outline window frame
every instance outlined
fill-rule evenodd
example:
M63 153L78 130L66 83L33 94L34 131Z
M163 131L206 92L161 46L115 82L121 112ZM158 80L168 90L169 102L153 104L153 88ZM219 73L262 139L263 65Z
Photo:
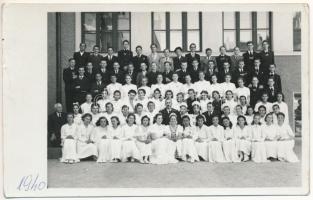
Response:
M118 33L120 32L124 32L128 31L129 33L129 45L131 49L131 12L126 12L124 13L129 13L129 30L119 30L117 21L118 19L118 13L121 13L119 12L82 12L81 15L81 40L83 44L85 41L85 34L95 34L96 36L96 41L95 45L98 45L100 48L100 53L107 53L107 49L103 49L100 43L100 37L101 33L100 28L100 15L104 13L112 13L112 31L109 32L112 32L112 46L115 52L119 51L118 37ZM96 14L96 31L85 31L84 28L85 18L85 14Z
M222 43L224 46L224 36L225 30L230 30L235 31L235 35L236 41L235 40L236 46L240 47L240 31L243 30L251 30L252 32L252 42L255 48L256 46L257 48L257 32L260 30L268 30L269 32L269 39L268 41L271 48L272 49L273 49L272 34L272 22L273 14L271 11L267 12L268 16L268 20L269 26L268 28L258 28L257 25L257 12L250 12L251 16L251 29L244 28L240 28L240 13L241 12L237 11L235 13L235 27L234 29L230 29L224 28L224 12L222 12L222 26L223 32ZM226 51L228 52L232 52L234 50L230 49ZM245 51L245 49L240 49L240 51Z
M188 12L181 12L182 20L182 29L181 27L182 35L182 46L183 52L189 52L189 45L191 44L187 44L188 42L188 31L199 31L199 50L195 51L197 52L202 52L202 12L197 12L199 17L199 28L197 29L188 29L188 21L187 23L188 17ZM170 52L174 52L174 50L171 50L170 43L170 35L171 31L179 30L177 29L171 29L170 24L170 12L165 12L165 30L163 29L154 29L154 13L156 12L151 12L151 43L154 43L154 32L157 31L163 31L165 32L166 42L166 48L170 50ZM158 53L163 52L163 48L157 51L160 52Z

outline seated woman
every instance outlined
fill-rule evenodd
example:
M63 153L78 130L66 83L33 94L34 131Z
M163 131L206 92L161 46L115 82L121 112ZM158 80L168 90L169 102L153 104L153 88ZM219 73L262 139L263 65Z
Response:
M277 140L278 138L277 125L273 124L273 115L274 114L270 113L266 115L265 120L265 124L263 125L261 130L263 135L265 136L265 140L266 154L267 158L271 160L273 159L277 159Z
M110 151L111 149L111 154L112 162L120 162L121 160L122 139L122 130L120 126L120 122L118 117L117 116L113 116L112 118L111 116L111 121L112 127L110 127L109 132L110 130L110 134L112 137L111 146Z
M177 120L177 116L175 113L171 113L169 117L170 121L169 120L169 125L165 128L167 128L167 132L169 136L170 142L170 148L169 153L171 157L171 158L174 162L176 158L179 160L181 160L182 152L182 133L183 131L182 126L179 125Z
M110 100L110 97L108 93L108 91L105 87L102 93L102 97L101 99L97 101L97 105L98 103L100 107L99 111L102 113L106 112L106 107L105 109L106 102L107 104Z
M137 103L135 106L134 112L135 110L136 123L137 125L141 125L142 121L142 117L146 115L147 114L143 111L144 109L143 105L141 103Z
M259 163L266 162L268 162L266 155L266 150L264 141L265 139L265 134L264 136L261 130L262 128L260 120L260 114L258 113L257 112L254 116L253 121L250 127L251 127L250 138L252 143L251 147L252 149L252 153L251 157L252 161Z
M203 115L198 115L196 118L196 130L195 134L196 136L195 145L199 159L199 160L203 161L207 161L208 159L208 150L209 132L208 128L205 124L204 125L205 119Z
M110 147L112 138L110 134L108 125L108 121L104 116L100 117L96 123L96 127L95 127L93 132L91 136L91 140L94 142L97 147L98 151L98 157L97 161L98 163L107 162L111 161L111 149Z
M189 116L186 115L182 117L182 125L183 129L182 138L182 160L187 161L192 163L196 161L199 161L199 159L195 145L195 141L196 137L195 132L195 127L190 125L190 120Z
M161 114L160 113L155 116L155 122L154 124L150 126L149 131L152 141L151 146L152 144L152 155L149 161L153 164L162 164L177 163L177 160L173 160L173 159L169 152L170 146L170 140L168 139L168 135L166 130L166 126L162 124L163 119Z
M135 137L137 128L137 126L135 123L135 115L132 113L131 113L127 116L126 123L122 128L122 141L123 139L122 146L122 160L123 162L130 161L132 162L141 160L139 151L136 145L135 141L136 141Z
M141 125L137 126L136 134L135 134L137 149L138 147L143 163L149 163L150 157L152 153L151 150L151 138L149 134L149 129L150 121L149 117L145 115L141 119Z
M249 158L251 151L250 131L250 127L248 125L245 117L243 116L238 116L237 119L237 125L234 129L234 134L236 142L236 149L239 156L239 160L243 161L245 162L249 160Z
M165 107L164 105L164 101L161 94L161 90L157 88L153 91L153 92L152 96L150 100L151 101L155 104L155 108L156 112L158 112L164 108Z
M61 162L68 163L73 164L71 163L79 162L79 160L76 153L76 141L77 139L76 134L77 126L74 122L74 115L72 114L67 114L67 124L64 124L61 128L61 140L62 152L62 156L60 160Z
M236 148L236 139L234 134L234 130L232 126L232 124L229 118L228 117L224 117L223 119L222 117L222 123L224 130L224 140L222 143L223 150L226 162L238 162L241 160L239 160Z
M78 103L73 103L73 110L74 122L76 125L80 125L82 123L82 119L81 116L82 116L79 112L80 108Z
M289 124L288 124L284 122L285 118L285 116L283 113L279 113L277 116L278 120L278 134L279 136L277 144L278 146L278 158L280 161L293 162L297 162L299 161L296 155L293 150L295 142L294 140L294 136L295 136Z
M246 121L248 125L252 125L251 124L253 121L254 114L254 110L252 106L248 106L247 108L246 115L245 114Z
M80 159L87 158L91 156L93 156L93 159L96 160L97 158L97 148L96 146L90 138L91 134L92 133L94 128L92 124L91 125L92 118L91 114L87 113L83 115L82 118L83 123L77 127L77 150L78 158Z
M209 162L225 162L225 160L222 148L222 143L223 139L224 131L223 127L219 125L219 118L218 116L214 116L212 119L212 123L214 123L210 126L209 127L209 146L208 150L209 156Z
M201 110L200 103L198 101L194 101L192 104L192 111L190 115L189 114L191 124L192 126L196 126L196 125L197 119L196 121L197 116L201 115Z

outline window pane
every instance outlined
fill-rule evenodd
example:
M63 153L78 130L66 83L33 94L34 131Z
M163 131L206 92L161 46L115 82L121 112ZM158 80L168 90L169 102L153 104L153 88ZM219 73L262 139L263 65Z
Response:
M240 39L239 48L242 50L247 50L247 46L246 44L247 42L252 40L252 31L250 30L241 30L240 33Z
M199 13L197 12L188 12L187 15L187 28L190 29L199 29Z
M257 12L257 28L269 28L269 13L267 12Z
M171 12L170 15L170 29L182 29L182 14L179 12Z
M160 51L165 49L166 47L166 32L164 31L154 31L153 34L153 44L154 42L157 46L157 50Z
M130 32L128 31L119 31L118 33L118 37L117 39L118 43L118 47L113 47L118 50L124 49L123 48L123 43L121 43L125 40L126 40L130 41Z
M249 12L240 12L240 29L248 29L252 28L252 20L251 13Z
M103 31L112 31L113 28L112 23L112 13L101 13L100 18L100 30Z
M166 28L166 23L165 12L154 12L153 15L154 22L153 20L154 26L154 30L165 30Z
M86 47L87 45L86 51L92 51L93 47L96 43L96 34L85 34L84 37L85 35L85 39Z
M172 51L177 47L179 46L182 47L182 31L171 31L170 34L170 48Z
M111 46L113 46L112 41L113 37L112 39L112 32L111 32L105 31L107 32L101 32L100 39L101 48L101 52L106 52L108 47Z
M258 30L257 33L257 48L255 49L260 50L262 49L262 42L265 40L269 40L269 31L267 30Z
M297 12L294 14L293 21L293 47L294 51L301 51L301 12Z
M117 30L130 30L130 26L129 28L130 22L129 24L130 13L128 12L119 12L117 15L117 23L118 25Z
M84 16L84 21L83 28L84 26L84 31L96 31L96 14L94 13L85 13Z
M228 50L232 50L236 45L236 32L234 31L224 31L224 45L227 51Z
M224 29L235 29L235 12L225 12L223 13L224 15Z
M199 31L188 31L187 36L188 40L187 38L187 47L188 45L188 48L191 43L195 43L196 45L196 50L199 51L200 49L200 36Z

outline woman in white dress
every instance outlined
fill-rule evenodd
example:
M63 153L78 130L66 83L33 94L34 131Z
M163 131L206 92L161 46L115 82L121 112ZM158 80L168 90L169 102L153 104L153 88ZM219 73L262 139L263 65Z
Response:
M139 161L141 160L139 151L137 147L135 142L136 140L135 136L136 134L137 126L135 123L135 115L132 113L130 113L127 117L126 123L122 128L122 141L123 139L122 146L122 161L124 162L129 161L134 162L135 160Z
M248 106L247 108L246 115L245 114L246 121L248 125L252 125L251 124L253 121L254 114L254 110L252 106Z
M171 157L171 159L175 161L175 159L180 160L181 160L182 154L182 136L183 130L182 126L179 125L177 121L177 116L175 113L171 113L169 117L169 124L166 128L169 136L170 141L169 154Z
M100 107L97 103L93 103L91 106L91 113L90 113L92 116L92 120L91 124L94 126L96 126L96 123L101 116L101 114L99 112L99 107Z
M112 162L120 162L121 160L122 139L122 130L120 126L120 122L118 117L117 116L113 116L112 118L111 116L111 120L112 128L111 126L109 130L110 132L111 137L112 135L111 148L111 154Z
M195 141L196 137L195 132L196 134L195 127L191 125L189 116L186 115L182 117L182 125L183 129L182 138L182 160L193 163L194 162L199 160L198 154L195 145Z
M67 124L64 124L61 128L61 140L62 152L62 156L60 160L61 162L68 163L73 164L71 163L79 162L76 151L76 147L77 135L76 137L77 126L74 122L74 115L72 114L67 114Z
M143 163L149 163L150 157L152 153L151 150L151 138L149 134L149 127L150 121L149 117L145 115L141 119L141 125L138 125L137 128L135 137L136 139L136 144L142 158Z
M132 79L130 75L128 74L126 74L125 77L125 84L121 87L121 91L122 99L128 98L128 92L131 90L137 91L137 86L131 83Z
M224 140L222 143L225 160L227 162L239 162L239 160L236 148L236 141L233 128L232 127L232 123L228 117L224 117L223 119L222 117L222 122L224 130Z
M273 125L273 115L274 114L270 113L266 115L265 119L265 123L262 127L262 134L265 135L265 140L266 154L268 159L277 159L277 142L278 136L277 127L274 123Z
M205 120L204 116L202 115L198 115L196 118L197 123L196 124L196 131L195 135L196 135L195 145L200 162L201 161L207 161L209 160L208 155L208 150L209 132L208 127L204 124Z
M87 113L83 115L82 118L83 123L77 127L77 150L78 158L80 159L87 158L91 156L93 156L93 159L96 160L98 155L96 146L90 138L94 128L93 125L91 125L92 118L91 114Z
M73 103L73 110L74 122L76 125L80 125L82 123L82 119L81 116L82 116L79 112L80 108L78 103Z
M97 162L100 163L107 162L111 161L111 143L112 137L110 134L107 117L106 118L102 116L97 120L96 125L91 136L91 140L94 142L97 147L98 151L98 157Z
M107 102L109 103L106 103L105 108L106 106L106 112L103 114L101 115L103 116L107 118L108 119L112 119L110 118L114 116L118 116L118 115L115 111L114 113L114 108L112 103L111 102ZM111 127L111 124L109 120L109 124Z
M250 138L252 143L251 147L252 149L252 153L251 157L252 161L257 162L255 163L269 162L267 159L266 153L266 149L264 141L265 140L265 136L262 132L262 126L260 120L260 114L256 113L254 116L253 121L250 127L251 127Z
M244 162L248 161L251 153L251 149L250 132L250 128L247 123L246 118L243 116L238 116L237 119L237 124L235 128L234 129L234 133L236 140L236 148L239 156L239 160L243 160Z
M152 155L149 161L153 164L164 164L175 163L179 162L177 160L173 160L171 155L169 154L170 148L170 141L168 138L167 129L166 131L166 126L162 124L163 118L162 119L162 114L157 114L155 117L155 124L151 125L149 129L149 132L151 136L152 142Z
M102 93L102 99L98 100L97 103L99 104L100 108L100 112L102 113L106 112L106 107L105 109L106 102L107 104L110 100L110 97L108 93L108 90L105 88ZM95 100L97 100L96 98Z
M263 126L265 123L265 119L267 111L266 112L266 107L262 105L260 107L259 105L258 112L260 116L260 122Z
M158 74L157 77L157 83L152 85L151 86L151 92L153 92L157 89L159 89L161 96L164 97L167 86L164 84L163 83L163 76L162 74ZM151 96L153 95L152 93Z
M285 117L284 113L279 113L277 117L278 117L278 134L279 136L277 144L278 146L278 160L282 161L291 162L297 162L299 161L294 151L293 150L295 143L294 138L295 136L289 124L284 123Z
M289 125L289 117L288 106L284 101L284 97L283 93L279 92L278 92L276 96L277 96L277 102L273 103L273 105L277 105L276 104L279 106L280 110L280 112L284 113L285 114L285 118L284 123L288 123Z
M147 114L142 110L144 109L142 104L141 103L137 103L135 106L135 111L136 123L138 126L141 125L142 121L141 119L143 119L141 118Z
M164 108L164 102L162 97L161 96L161 90L157 88L154 91L153 89L152 99L151 97L150 101L154 102L155 106L155 110L158 112Z
M210 138L209 143L209 147L208 151L209 155L209 162L225 162L224 154L222 148L222 143L224 135L224 131L223 127L219 125L219 118L218 116L214 116L212 119L212 123L214 123L210 126L209 127L209 136Z
M235 92L235 99L237 99L237 102L241 96L245 96L248 104L249 104L250 100L250 90L247 86L246 88L244 84L244 79L241 77L239 77L237 81L238 85L237 89L236 87L234 94Z
M92 94L88 93L87 95L86 93L86 100L85 102L81 104L80 109L81 107L82 114L89 113L91 112L91 106L93 102L92 101Z
M203 113L207 111L207 105L209 102L213 102L209 99L208 98L208 91L202 91L200 94L200 101L201 113Z

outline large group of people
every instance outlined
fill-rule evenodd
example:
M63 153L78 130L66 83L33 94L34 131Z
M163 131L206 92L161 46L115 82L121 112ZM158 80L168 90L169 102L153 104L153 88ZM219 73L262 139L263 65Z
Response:
M98 162L134 162L158 164L176 163L180 161L195 162L199 161L218 162L243 162L251 160L255 162L268 162L276 160L290 162L297 162L298 158L294 152L294 134L289 124L288 107L284 100L280 76L277 74L273 51L269 49L268 41L263 41L263 51L255 52L252 41L247 43L248 51L241 55L239 47L235 47L232 56L228 56L224 46L220 46L220 56L212 57L212 49L206 48L206 56L202 58L197 54L195 43L190 44L190 52L184 56L181 46L174 49L176 56L170 56L170 49L165 49L162 56L158 53L156 44L151 44L151 54L147 56L142 54L142 47L137 45L135 57L129 49L129 43L126 39L123 43L124 49L119 51L116 56L112 47L108 47L106 57L102 56L99 51L99 47L95 45L92 53L86 52L86 44L80 43L80 51L74 53L74 57L69 59L69 66L63 70L63 79L65 84L66 104L66 114L60 102L55 104L55 112L50 115L48 121L48 145L53 146L62 146L61 162L70 163L75 163L85 159L94 159Z

